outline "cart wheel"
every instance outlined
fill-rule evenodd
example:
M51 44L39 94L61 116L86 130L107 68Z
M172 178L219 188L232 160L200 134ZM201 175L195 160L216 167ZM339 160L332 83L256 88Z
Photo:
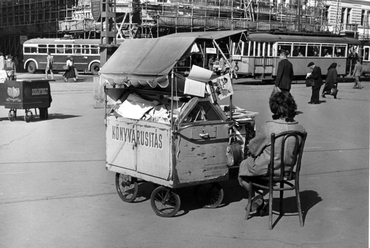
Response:
M209 184L197 185L194 190L195 200L201 207L206 208L217 208L221 203L224 197L224 192L220 184L218 183L213 183Z
M158 216L165 217L171 217L175 216L178 211L179 211L181 202L180 199L179 195L174 192L170 189L163 186L158 186L160 187L155 188L151 195L151 205L154 211Z
M28 124L31 120L33 115L31 111L27 110L26 109L24 119Z
M16 111L12 109L10 111L9 109L8 118L12 123L15 119L16 117Z
M135 178L133 178L130 176L118 173L116 173L115 180L116 189L118 194L121 199L125 202L131 203L132 202L136 199L138 192L138 184Z

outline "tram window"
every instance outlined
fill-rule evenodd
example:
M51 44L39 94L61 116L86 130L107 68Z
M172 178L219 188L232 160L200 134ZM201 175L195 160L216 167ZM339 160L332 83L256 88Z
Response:
M280 51L284 50L286 51L288 56L292 55L291 54L291 50L292 44L279 44L278 46L278 50L280 54Z
M335 45L335 51L334 56L337 57L345 57L346 45Z
M91 54L99 54L99 47L95 45L91 45Z
M48 52L51 52L49 53L54 54L56 50L55 49L55 45L49 45L48 48Z
M249 46L249 42L245 42L244 44L244 48L242 56L243 55L249 56L248 52Z
M253 56L256 54L254 52L255 42L251 42L250 45L249 55L248 53L249 56Z
M294 44L293 49L293 56L297 56L301 57L306 56L306 45L304 44Z
M65 48L65 53L68 54L72 54L72 45L66 45Z
M364 56L363 60L366 61L370 61L370 47L365 47L364 50Z
M234 55L243 55L241 54L242 50L241 52L242 47L242 43L240 42L238 43L234 43L234 47L235 47L234 51Z
M39 53L43 53L46 54L47 52L47 45L42 44L40 45L39 46L39 50L38 48Z
M334 45L332 44L323 44L322 47L322 52L321 56L324 57L332 57L333 55L333 49Z
M307 52L307 56L319 56L320 54L320 45L316 44L309 44L308 47Z
M74 53L76 54L80 54L81 52L81 45L74 45Z
M59 54L64 53L64 46L62 45L57 45L57 53Z

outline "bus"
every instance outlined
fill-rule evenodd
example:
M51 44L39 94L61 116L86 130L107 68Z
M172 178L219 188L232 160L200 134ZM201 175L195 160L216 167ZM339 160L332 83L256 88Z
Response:
M66 63L67 56L72 56L75 66L78 71L90 72L94 74L98 74L100 67L100 39L69 39L41 38L26 40L23 45L23 59L24 63L22 67L30 73L34 73L38 70L45 70L47 53L50 52L54 59L53 70L57 71L61 71Z
M238 76L250 77L267 81L274 80L277 72L277 66L279 62L279 51L283 50L287 51L289 60L293 65L294 74L296 79L303 79L310 71L307 66L309 62L313 62L322 69L323 76L326 77L327 69L333 62L337 63L337 71L340 76L346 76L350 74L355 64L354 59L351 59L351 54L357 54L362 43L357 39L340 36L317 35L313 36L266 33L249 33L246 41L241 41L233 43L232 56L235 66L235 70Z

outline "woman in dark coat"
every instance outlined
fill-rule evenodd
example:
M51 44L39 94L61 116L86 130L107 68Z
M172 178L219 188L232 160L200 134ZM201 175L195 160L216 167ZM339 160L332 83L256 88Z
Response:
M336 69L337 65L337 63L333 63L329 66L326 79L325 86L322 93L322 96L324 99L326 94L331 95L333 95L335 99L337 98L337 94L338 92L337 88L338 80L338 74Z

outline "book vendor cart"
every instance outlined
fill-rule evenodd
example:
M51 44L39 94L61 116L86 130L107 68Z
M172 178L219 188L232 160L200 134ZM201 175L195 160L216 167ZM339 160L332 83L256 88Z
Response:
M205 207L215 208L223 201L224 191L219 183L236 177L238 170L238 164L241 160L247 143L254 136L254 118L257 113L238 108L231 104L232 84L230 75L216 76L210 71L190 63L197 56L202 57L202 46L211 46L215 39L206 33L202 35L125 40L102 68L100 77L106 96L105 120L106 124L106 169L115 173L115 185L120 198L126 202L134 202L138 194L139 182L152 182L156 187L150 195L151 206L156 214L163 217L173 217L179 210L182 203L176 189L194 186L195 199ZM218 32L219 37L237 35L239 31ZM218 102L224 98L230 100L228 104L222 106Z
M39 110L39 118L43 120L48 119L48 109L51 105L52 99L50 89L50 85L48 80L5 80L2 82L0 82L0 105L2 105L7 109L9 109L8 118L11 122L15 120L17 116L17 110L21 109L25 110L24 119L26 122L30 122L34 115L31 110L33 107L35 110L35 115L37 115L37 107Z

